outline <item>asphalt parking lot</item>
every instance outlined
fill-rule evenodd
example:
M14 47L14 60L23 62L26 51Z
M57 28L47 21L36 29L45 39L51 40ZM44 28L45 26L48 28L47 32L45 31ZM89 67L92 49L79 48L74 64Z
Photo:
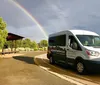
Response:
M44 53L46 52L27 52L27 53L25 52L18 56L19 55L15 56L11 57L13 58L4 58L0 59L0 85L75 85L58 77L49 73L46 71L42 69L37 65L34 62L34 56L36 56Z

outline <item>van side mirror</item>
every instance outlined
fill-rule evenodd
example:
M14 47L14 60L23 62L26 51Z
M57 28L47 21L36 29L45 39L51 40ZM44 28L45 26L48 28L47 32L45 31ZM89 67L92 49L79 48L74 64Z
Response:
M78 46L76 42L73 42L71 46L71 48L77 50L78 48Z

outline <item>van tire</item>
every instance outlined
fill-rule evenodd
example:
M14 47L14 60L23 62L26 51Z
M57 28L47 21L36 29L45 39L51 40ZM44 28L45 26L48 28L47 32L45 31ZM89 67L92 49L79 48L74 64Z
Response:
M77 62L76 60L76 69L79 75L80 74L83 75L81 74L86 74L86 69L84 64L82 60L78 60Z
M55 62L53 58L54 57L50 57L49 62L51 64L55 64Z

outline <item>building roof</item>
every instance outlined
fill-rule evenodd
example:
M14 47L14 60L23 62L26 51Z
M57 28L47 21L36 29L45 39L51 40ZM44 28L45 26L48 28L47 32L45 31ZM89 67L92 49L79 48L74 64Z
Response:
M22 36L11 33L8 33L7 40L8 41L13 40L17 40L25 38L23 37Z

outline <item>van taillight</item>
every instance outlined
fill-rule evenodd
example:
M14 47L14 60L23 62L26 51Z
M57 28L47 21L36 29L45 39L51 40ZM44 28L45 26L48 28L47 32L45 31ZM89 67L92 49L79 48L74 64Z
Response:
M87 55L90 56L91 55L89 51L87 49L86 51Z

